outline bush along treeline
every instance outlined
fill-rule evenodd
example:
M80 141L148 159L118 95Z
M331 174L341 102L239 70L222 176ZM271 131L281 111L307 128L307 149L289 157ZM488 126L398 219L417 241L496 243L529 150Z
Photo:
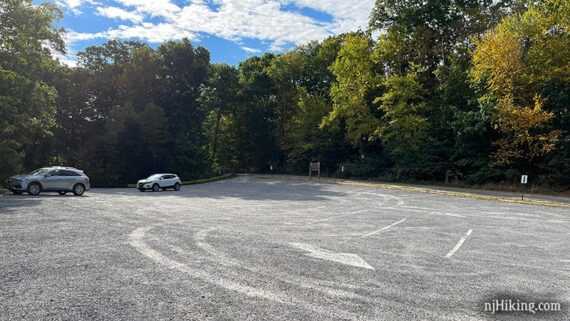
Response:
M274 172L307 174L309 161L320 161L323 173L348 177L437 181L454 180L470 184L500 183L515 184L522 173L530 175L533 185L570 187L570 0L517 1L461 0L378 0L371 14L369 30L335 36L302 46L283 54L267 54L245 60L237 66L211 63L208 49L193 46L188 40L166 42L155 48L140 42L114 40L78 53L78 65L72 69L51 58L64 52L63 31L53 26L62 13L50 3L33 6L31 0L4 0L0 5L0 177L47 165L69 165L84 169L98 186L122 185L154 172L175 172L188 180L232 172Z

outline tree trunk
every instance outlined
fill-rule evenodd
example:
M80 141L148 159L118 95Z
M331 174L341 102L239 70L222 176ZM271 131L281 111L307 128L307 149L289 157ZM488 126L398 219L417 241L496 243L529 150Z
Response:
M221 112L218 108L218 110L215 129L213 147L212 158L214 161L216 156L217 150L218 141L219 131L219 127L221 120Z

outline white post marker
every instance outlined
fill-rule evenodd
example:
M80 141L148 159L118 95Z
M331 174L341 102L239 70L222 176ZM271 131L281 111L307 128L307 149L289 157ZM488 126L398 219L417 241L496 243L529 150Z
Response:
M521 200L524 200L524 187L528 182L528 175L522 175L521 178Z

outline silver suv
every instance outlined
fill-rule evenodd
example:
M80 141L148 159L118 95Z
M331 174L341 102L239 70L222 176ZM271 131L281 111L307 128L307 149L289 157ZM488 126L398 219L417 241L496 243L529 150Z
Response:
M24 191L31 195L38 195L42 192L58 192L61 196L71 192L77 196L83 195L85 191L90 190L90 181L83 171L69 167L46 167L34 171L26 175L21 175L13 176L7 179L6 184L7 188L14 194L21 195Z

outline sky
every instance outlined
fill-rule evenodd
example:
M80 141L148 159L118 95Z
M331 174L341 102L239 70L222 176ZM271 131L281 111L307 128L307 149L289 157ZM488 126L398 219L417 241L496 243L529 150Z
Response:
M58 23L66 29L67 56L57 57L64 63L74 66L76 53L91 45L97 45L112 39L145 41L154 47L165 41L189 38L193 44L205 47L211 51L212 62L222 62L235 65L249 57L269 52L280 53L314 40L322 40L329 36L365 28L375 0L36 0L35 4L48 1L57 3L64 11L64 19Z

